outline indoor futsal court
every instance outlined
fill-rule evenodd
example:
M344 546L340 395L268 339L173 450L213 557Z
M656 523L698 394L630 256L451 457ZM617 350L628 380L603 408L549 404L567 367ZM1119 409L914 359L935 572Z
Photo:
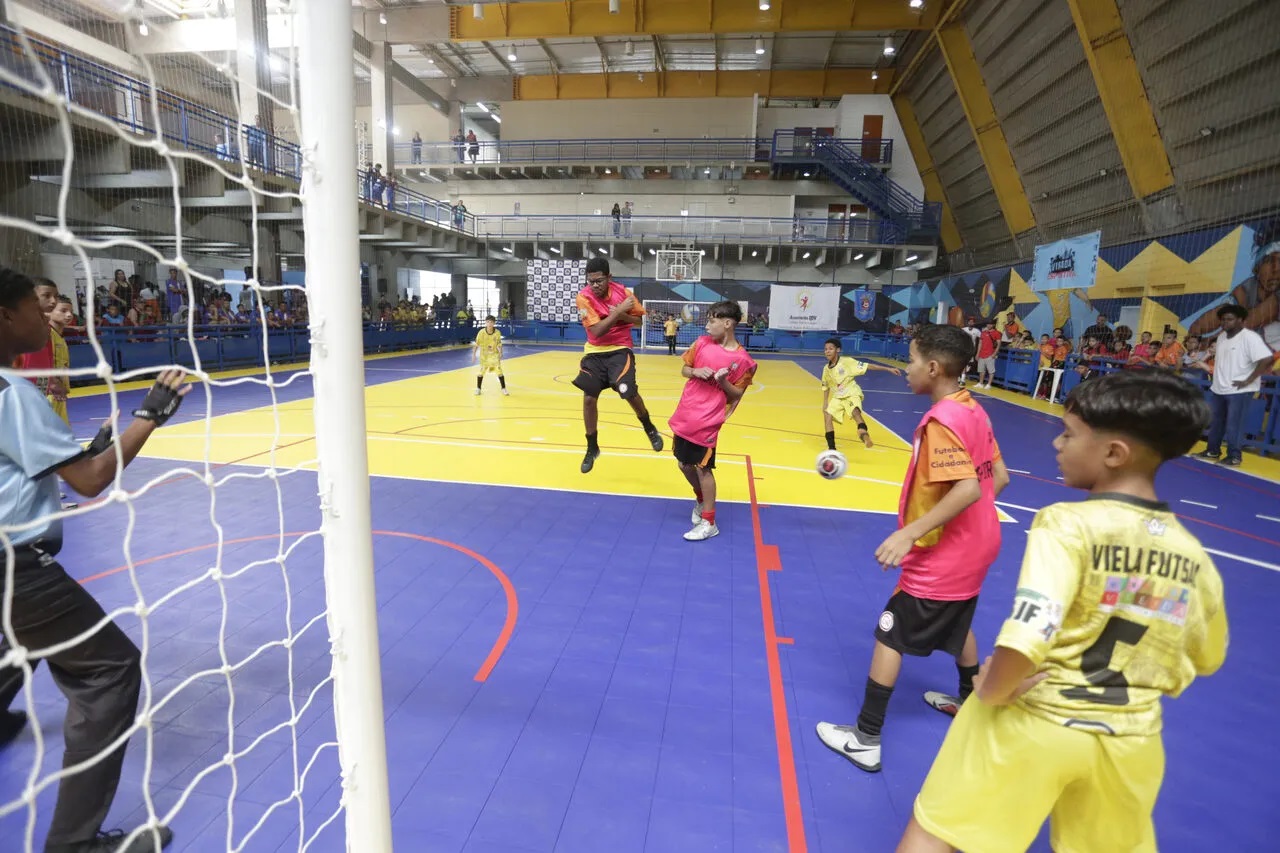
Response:
M683 540L693 502L668 450L654 454L626 404L607 392L601 399L601 457L590 475L577 472L583 449L576 349L522 346L514 343L503 360L511 396L502 397L492 376L478 397L468 350L452 350L374 358L366 362L369 449L387 742L396 850L428 853L549 853L553 851L883 851L893 849L949 721L920 700L922 690L955 688L953 659L940 655L904 665L885 731L883 773L866 775L830 753L813 734L816 721L853 722L866 675L876 618L895 581L871 559L876 545L894 528L899 487L924 401L887 373L862 378L875 449L863 449L849 425L836 433L850 472L832 483L813 473L821 435L820 357L761 357L756 382L720 437L720 537L694 544ZM174 423L157 434L123 479L130 490L164 474L139 499L71 518L61 559L108 609L164 596L153 614L119 619L133 637L146 628L146 695L168 698L132 743L109 825L131 826L176 807L173 850L297 850L300 824L318 851L342 850L339 769L333 727L315 479L310 375L284 372L273 390L245 375L194 389ZM1275 842L1280 784L1268 764L1280 675L1270 659L1280 576L1280 465L1251 456L1240 471L1183 460L1164 466L1158 489L1212 553L1225 581L1233 637L1225 668L1166 706L1167 771L1155 818L1164 851L1264 851ZM984 656L1010 605L1027 527L1039 506L1079 496L1060 483L1052 450L1057 408L998 391L981 393L1013 479L1002 497L1004 547L984 589L975 626ZM681 392L678 357L638 355L639 386L660 430ZM48 768L58 766L63 701L42 668L34 685ZM0 754L0 800L18 796L33 763L34 741L28 734ZM114 403L102 393L80 394L69 406L77 436L91 436ZM30 827L21 811L0 823L0 848L46 825L54 797L49 788ZM142 391L128 390L113 405L127 412ZM136 569L121 566L121 539Z

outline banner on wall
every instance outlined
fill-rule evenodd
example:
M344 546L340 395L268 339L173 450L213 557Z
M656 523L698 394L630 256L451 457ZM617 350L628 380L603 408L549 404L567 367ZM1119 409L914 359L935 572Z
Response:
M1038 292L1075 288L1086 289L1092 287L1096 279L1101 237L1101 230L1087 234L1068 238L1048 244L1036 246L1031 287Z
M868 289L862 288L853 291L850 295L853 302L855 319L861 322L868 322L874 319L876 312L876 294Z
M770 289L769 326L774 329L804 331L820 331L833 330L838 327L839 315L840 287L836 286L794 286L773 284Z

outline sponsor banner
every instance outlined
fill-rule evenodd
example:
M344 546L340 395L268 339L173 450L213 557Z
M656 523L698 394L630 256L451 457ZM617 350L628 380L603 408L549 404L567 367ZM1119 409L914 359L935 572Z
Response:
M1039 292L1067 289L1088 289L1095 284L1101 237L1101 230L1092 233L1064 239L1036 247L1031 285L1033 290Z
M838 329L841 288L837 286L794 286L773 284L770 291L769 326L774 329L804 331L828 331Z

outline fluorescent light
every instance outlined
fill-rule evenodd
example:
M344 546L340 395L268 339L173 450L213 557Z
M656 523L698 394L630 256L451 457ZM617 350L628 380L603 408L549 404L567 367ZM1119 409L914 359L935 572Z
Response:
M608 175L611 174L611 169L607 168L604 170L604 174Z
M494 122L501 124L502 122L501 117L496 114L491 114L491 117Z
M683 209L681 210L680 211L680 216L685 217L687 217L689 214L687 209Z
M758 251L754 249L751 253L751 257L755 257L758 255Z
M379 23L384 26L387 25L387 18L385 13L379 13Z
M705 256L706 255L706 251L705 250L701 250L700 253L701 256Z
M802 259L807 259L809 258L811 253L807 251L802 255Z
M650 255L656 255L656 250L652 248L648 249Z
M553 246L548 248L549 251L556 254L560 254L561 250L558 248Z
M765 49L763 39L757 38L755 41L755 51L756 55L762 55L765 53Z
M148 26L145 21L139 23L138 28L139 35L145 37L149 35L149 30Z
M884 41L883 52L884 56L891 56L895 54L896 50L891 36L887 36Z
M620 10L620 0L609 0L608 6L610 14L618 14Z
M391 131L393 136L398 136L400 133L400 128L397 126L393 126L392 131Z
M603 247L598 247L598 251L603 254L608 255L609 253L607 249Z
M915 9L922 9L924 6L924 0L909 0L908 4L910 8Z
M760 0L759 5L759 9L762 11L768 11L770 8L770 0Z
M507 57L508 61L514 62L517 61L517 54L514 46L511 46L508 50Z
M804 172L802 177L808 178L811 176L811 172Z
M514 253L514 246L508 246L504 248L507 253Z
M484 14L483 5L480 3L473 3L473 18L477 20L483 20Z
M482 102L477 102L476 106L481 110L486 113L490 112L489 108Z
M877 71L873 69L871 74L871 78L873 81L878 79L878 73Z
M853 260L856 261L860 260L864 257L864 253L859 252L859 253L854 256Z
M910 263L918 259L918 255L914 254L908 256L905 260L906 263Z

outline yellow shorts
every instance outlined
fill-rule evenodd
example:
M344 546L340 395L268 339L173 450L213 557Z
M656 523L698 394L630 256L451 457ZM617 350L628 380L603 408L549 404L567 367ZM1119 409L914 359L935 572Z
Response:
M914 805L915 820L929 833L966 853L1021 853L1030 846L1047 816L1051 819L1051 843L1055 853L1156 851L1152 813L1163 777L1164 755L1161 736L1119 737L1094 734L1049 722L1016 706L988 707L973 698L965 702L953 723Z
M482 374L490 372L502 373L501 364L501 358L496 356L492 357L481 356L479 360L479 372Z
M836 423L844 423L845 419L852 416L854 409L861 409L863 404L863 394L850 394L845 396L833 397L829 399L826 411Z

